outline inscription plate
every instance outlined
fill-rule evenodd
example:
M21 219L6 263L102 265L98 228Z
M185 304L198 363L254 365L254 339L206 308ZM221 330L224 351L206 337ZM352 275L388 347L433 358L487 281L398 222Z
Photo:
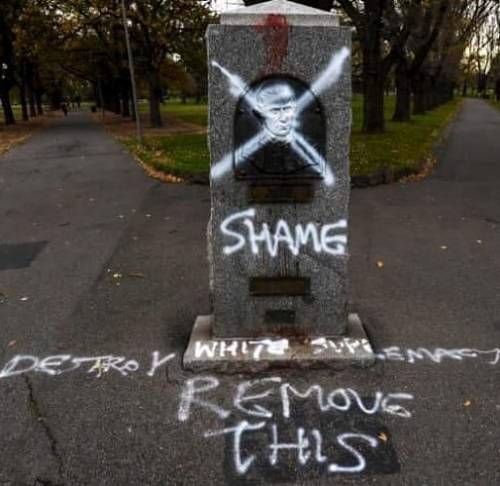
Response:
M249 192L248 199L249 203L265 204L280 203L287 203L291 204L296 203L307 203L313 201L314 191L314 185L297 185L275 184L262 185L256 184L252 184L249 188Z
M310 278L303 278L285 277L281 278L265 277L255 277L250 279L249 284L249 291L251 296L304 296L310 294Z

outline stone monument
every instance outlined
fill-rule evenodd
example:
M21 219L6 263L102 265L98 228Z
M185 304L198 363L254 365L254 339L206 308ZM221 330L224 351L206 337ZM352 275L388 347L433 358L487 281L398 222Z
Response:
M341 366L346 364L371 365L374 360L374 354L358 316L347 312L348 208L350 189L349 164L349 143L351 124L351 28L339 27L336 15L284 0L274 0L255 6L222 13L220 25L211 25L208 30L209 86L209 140L211 160L211 213L208 231L212 315L197 317L183 364L187 369L256 370L274 366Z

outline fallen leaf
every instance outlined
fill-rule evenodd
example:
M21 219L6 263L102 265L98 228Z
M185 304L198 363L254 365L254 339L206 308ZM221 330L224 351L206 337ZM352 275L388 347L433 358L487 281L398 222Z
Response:
M376 262L377 267L379 268L383 268L384 266L384 262L380 260Z
M383 442L387 442L388 440L388 436L384 432L380 432L382 433L378 434L378 438Z
M468 407L473 403L469 400L466 400L463 405L465 406L463 407Z
M476 240L477 245L478 244L482 244L482 240Z
M138 272L136 273L132 273L126 274L130 277L139 278L145 278L145 275L142 273Z
M446 250L449 248L445 245L442 245L440 246L441 250Z
M25 296L23 297L21 297L20 300L24 302L24 301L28 301L29 299L29 297Z
M13 340L9 342L8 345L9 348L15 346L15 345L17 341L15 340Z
M114 273L113 275L113 278L118 279L122 278L122 274L117 272L118 273Z

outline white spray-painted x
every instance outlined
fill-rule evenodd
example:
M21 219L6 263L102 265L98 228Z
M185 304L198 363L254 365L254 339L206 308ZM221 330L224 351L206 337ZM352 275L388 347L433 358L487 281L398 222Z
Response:
M317 96L337 82L342 74L342 66L351 53L348 48L344 47L332 55L328 65L311 86L297 101L295 107L295 121L290 136L291 147L297 155L312 165L316 165L322 168L324 172L326 185L333 185L335 181L334 174L324 159L316 150L302 135L299 131L300 125L297 120L300 115L314 99ZM229 80L230 92L235 98L243 98L254 110L259 111L259 107L254 93L244 81L237 75L232 73L215 61L211 63ZM263 128L260 132L236 150L249 156L271 140L267 131ZM213 178L218 178L230 170L232 165L233 153L228 153L219 161L212 165L211 174Z

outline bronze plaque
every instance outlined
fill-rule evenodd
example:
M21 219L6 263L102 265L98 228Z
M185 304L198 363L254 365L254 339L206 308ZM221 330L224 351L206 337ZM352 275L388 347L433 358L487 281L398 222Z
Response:
M324 114L320 102L307 85L297 79L285 76L273 76L254 83L238 101L234 124L234 156L233 161L235 176L240 179L296 178L323 178L326 164L326 126Z
M249 291L251 296L302 296L310 294L310 278L294 277L252 277L249 282Z
M314 186L309 184L299 185L271 184L266 185L252 184L249 188L249 192L248 199L249 203L265 204L274 203L300 203L298 204L312 202L314 195Z

